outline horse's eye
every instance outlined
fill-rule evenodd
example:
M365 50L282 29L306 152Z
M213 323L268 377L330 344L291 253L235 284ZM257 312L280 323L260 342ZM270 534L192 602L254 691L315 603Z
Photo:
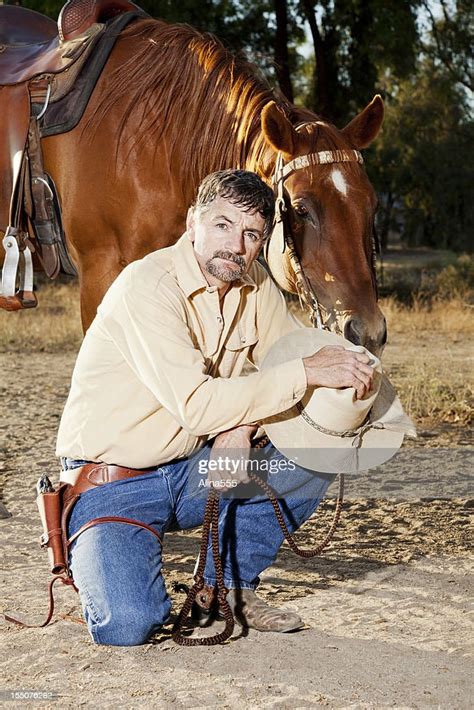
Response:
M309 213L307 208L301 203L297 203L293 205L293 208L295 212L299 217L303 218L307 217Z

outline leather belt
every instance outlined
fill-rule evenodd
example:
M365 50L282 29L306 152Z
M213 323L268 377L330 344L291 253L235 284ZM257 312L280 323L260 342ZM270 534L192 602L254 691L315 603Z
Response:
M90 463L74 469L62 470L60 476L60 481L71 485L72 489L68 493L68 498L72 495L80 495L89 490L110 482L134 478L142 474L148 473L156 469L156 467L152 467L144 469L135 469L102 463Z

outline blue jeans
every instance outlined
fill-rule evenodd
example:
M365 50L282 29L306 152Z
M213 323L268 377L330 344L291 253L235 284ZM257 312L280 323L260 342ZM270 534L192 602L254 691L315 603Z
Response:
M99 644L124 646L144 644L170 617L171 603L162 578L162 550L158 540L146 529L115 522L110 522L90 527L72 543L70 550L70 564L74 580L79 591L84 614L92 639ZM141 521L153 527L163 539L165 531L192 528L202 525L208 490L199 483L204 479L200 462L207 460L213 443L209 443L192 458L173 461L130 479L113 482L88 491L80 497L71 514L68 526L69 537L92 518L112 515L126 517ZM242 485L238 495L221 496L219 520L220 547L225 583L228 588L257 588L260 573L274 563L283 539L283 535L270 502L264 494L253 490L248 498L242 498ZM296 530L317 508L334 476L319 474L297 467L290 471L282 465L288 461L269 443L262 451L273 466L266 479L280 497L280 506L290 531ZM209 548L204 578L207 584L214 585L216 580L212 555ZM85 463L78 460L62 459L63 468L74 468Z

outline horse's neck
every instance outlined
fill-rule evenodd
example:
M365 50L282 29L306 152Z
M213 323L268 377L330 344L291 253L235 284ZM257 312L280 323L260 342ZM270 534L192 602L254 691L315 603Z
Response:
M265 180L269 180L274 172L276 157L276 152L265 140L262 130L260 129L255 135L250 144L243 167L247 170L255 172Z

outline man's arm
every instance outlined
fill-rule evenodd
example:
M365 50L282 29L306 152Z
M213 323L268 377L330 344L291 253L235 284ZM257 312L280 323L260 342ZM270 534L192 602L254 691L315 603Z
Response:
M100 310L104 326L134 373L150 390L156 398L186 430L197 436L212 436L240 425L257 421L288 409L301 399L306 389L306 374L302 359L298 358L265 371L238 378L213 378L206 373L206 365L202 353L195 345L186 321L186 312L167 275L163 276L158 286L150 291L135 275L135 270L131 267L128 281Z

